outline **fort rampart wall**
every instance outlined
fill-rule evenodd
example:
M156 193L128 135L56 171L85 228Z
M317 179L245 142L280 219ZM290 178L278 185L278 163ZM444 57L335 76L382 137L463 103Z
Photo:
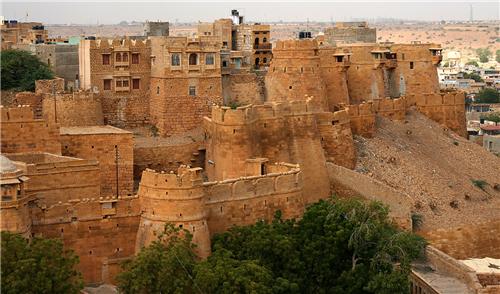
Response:
M197 251L202 256L207 256L210 252L210 235L229 229L233 225L248 225L262 219L271 220L276 210L281 210L285 218L300 216L304 207L302 196L303 181L298 166L288 167L286 172L277 172L273 167L269 166L270 173L264 175L212 182L203 182L200 168L180 167L177 174L171 173L161 173L150 170L144 170L138 194L141 201L141 222L137 240L137 248L147 245L156 238L156 234L163 229L166 222L171 222L178 226L189 230L193 235L193 241L198 244Z
M103 125L103 115L101 103L101 99L91 92L87 92L81 91L81 92L50 94L43 94L42 102L43 116L46 121L56 121L61 127L80 126L84 126Z
M56 154L61 154L61 149L59 137L59 125L40 119L35 119L32 108L27 106L22 106L13 108L1 108L1 148L3 153L39 152L46 152Z
M135 254L135 240L137 233L139 221L139 206L136 197L123 197L119 199L101 198L89 198L73 199L67 202L53 205L43 208L34 208L32 212L33 218L33 233L38 236L42 236L46 238L59 238L63 240L65 247L73 249L80 259L77 269L81 272L86 283L96 284L105 283L117 283L114 279L121 269L119 263Z

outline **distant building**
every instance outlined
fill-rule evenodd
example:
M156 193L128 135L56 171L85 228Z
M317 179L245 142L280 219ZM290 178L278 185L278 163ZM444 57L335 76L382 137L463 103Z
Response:
M169 36L169 22L162 22L158 21L154 22L147 21L144 26L144 36Z
M337 22L334 27L327 28L324 33L325 35L325 40L332 45L339 44L366 43L376 43L376 29L368 27L367 22Z
M45 28L43 24L38 22L29 22L23 23L16 20L3 20L0 26L1 38L1 49L3 50L12 48L13 45L22 44L36 44L45 43L48 38L48 32Z

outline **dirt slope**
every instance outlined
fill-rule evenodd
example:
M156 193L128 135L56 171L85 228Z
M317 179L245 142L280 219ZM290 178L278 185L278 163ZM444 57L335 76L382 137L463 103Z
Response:
M391 121L384 118L377 119L377 132L374 138L368 139L356 137L358 156L357 171L367 174L410 196L414 202L413 212L423 215L422 230L446 228L500 218L500 158L488 152L480 146L468 141L422 115L412 109L404 122ZM478 180L487 182L482 189L478 187Z

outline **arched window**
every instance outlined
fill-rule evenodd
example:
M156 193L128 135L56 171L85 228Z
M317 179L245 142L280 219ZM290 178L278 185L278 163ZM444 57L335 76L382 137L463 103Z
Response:
M115 61L120 62L122 61L122 58L121 53L116 53Z
M198 63L198 58L197 54L193 53L192 52L189 56L189 65L197 65Z
M255 60L255 67L258 68L259 66L260 60L261 59L257 58Z
M267 59L265 56L263 59L263 63L266 64L267 64Z
M263 43L267 43L267 38L265 36L263 39Z
M123 62L128 62L128 53L123 53L123 54L122 58Z
M259 45L259 40L260 42L259 38L255 38L254 43L255 45Z

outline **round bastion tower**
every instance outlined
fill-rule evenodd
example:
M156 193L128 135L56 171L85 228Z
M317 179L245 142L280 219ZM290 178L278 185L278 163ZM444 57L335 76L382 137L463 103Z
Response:
M153 170L147 169L143 172L138 193L141 209L141 217L136 242L136 252L156 239L163 230L166 223L171 223L178 227L188 230L193 236L193 243L197 244L195 251L200 257L205 258L210 254L210 239L205 207L205 201L203 187L202 168L191 168L187 166L180 166L177 173L171 173L157 172Z
M302 39L298 40L289 40L277 41L276 45L273 49L273 57L266 78L267 101L277 102L282 101L305 100L312 96L311 104L319 110L328 111L328 106L326 96L326 88L321 76L320 69L320 59L318 45L317 41L313 39Z

